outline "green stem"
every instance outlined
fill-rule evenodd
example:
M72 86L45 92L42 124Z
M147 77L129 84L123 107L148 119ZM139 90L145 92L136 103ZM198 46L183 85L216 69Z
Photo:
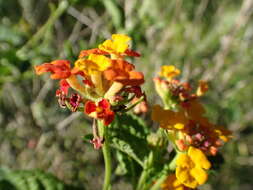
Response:
M105 176L104 181L103 190L110 190L111 188L111 169L112 171L111 164L111 152L109 142L108 130L108 126L104 126L102 122L103 121L98 121L98 125L100 136L100 137L104 137L104 143L102 147L103 157L104 157L105 169Z
M145 190L146 188L145 184L148 176L150 175L150 171L153 165L154 161L154 153L152 150L149 154L148 158L145 162L143 171L139 179L138 185L137 186L137 190Z
M128 107L123 110L124 113L127 112L133 108L138 104L142 102L143 101L145 97L143 96L134 103Z
M139 182L137 186L137 190L141 190L143 186L143 184L146 178L147 174L147 169L144 169L139 179Z
M175 157L173 158L169 164L168 168L170 169L168 170L174 171L176 168L176 162L178 158L182 153L177 151Z

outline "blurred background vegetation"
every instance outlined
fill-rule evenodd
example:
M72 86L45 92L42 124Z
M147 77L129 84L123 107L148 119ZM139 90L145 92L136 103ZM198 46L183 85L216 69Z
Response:
M142 53L142 57L134 60L138 69L145 73L146 81L145 88L150 104L159 103L159 99L155 93L152 79L156 74L160 66L166 64L173 64L182 69L182 79L196 84L199 79L209 80L210 90L204 99L207 111L212 120L225 126L234 132L234 139L223 148L225 162L217 173L212 174L208 184L200 189L209 190L229 189L234 190L252 190L253 160L253 66L253 0L68 0L0 0L0 149L0 168L6 167L14 169L31 169L38 168L52 173L65 182L91 190L99 190L103 179L103 161L100 151L95 151L90 144L85 144L82 140L83 135L90 133L90 120L81 113L71 113L58 107L55 92L57 82L50 80L48 76L37 77L34 73L33 66L56 59L64 59L75 60L80 50L94 47L113 33L126 33L133 38L132 47ZM114 184L113 189L130 189L123 177L113 176Z

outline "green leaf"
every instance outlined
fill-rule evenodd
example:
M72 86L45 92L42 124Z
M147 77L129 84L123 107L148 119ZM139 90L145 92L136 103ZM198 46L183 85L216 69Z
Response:
M120 151L116 151L116 156L118 163L117 167L115 171L116 176L117 175L126 177L127 182L128 181L131 181L133 186L134 187L136 186L138 178L137 176L139 176L142 169L140 165L136 163L133 159L126 154ZM134 189L136 188L132 188Z
M0 168L0 189L9 190L61 190L70 189L77 190L77 188L66 185L65 183L61 181L51 174L43 172L44 171L38 170L12 170L14 171L4 168Z
M93 138L93 134L88 134L86 135L82 138L84 142L89 142L90 144L90 142Z
M133 159L142 166L143 166L143 161L148 154L148 149L149 151L148 145L146 139L149 132L148 128L145 123L142 119L134 115L130 114L125 114L116 117L114 122L113 123L110 128L110 134L111 143L112 147L113 147L122 152L123 152Z

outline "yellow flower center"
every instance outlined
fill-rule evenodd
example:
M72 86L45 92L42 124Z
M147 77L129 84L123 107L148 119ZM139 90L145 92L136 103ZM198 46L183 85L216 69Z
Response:
M75 67L82 71L84 71L85 74L90 75L97 73L95 72L100 72L105 70L112 65L110 59L105 56L101 55L97 55L93 54L90 55L89 55L88 59L78 59L75 63Z

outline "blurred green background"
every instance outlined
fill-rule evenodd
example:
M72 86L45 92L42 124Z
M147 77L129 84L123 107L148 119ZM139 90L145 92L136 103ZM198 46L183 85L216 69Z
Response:
M38 168L52 173L65 182L91 190L99 190L103 180L103 159L100 151L95 151L90 144L85 144L82 140L83 135L90 133L91 129L90 119L80 113L72 113L59 107L55 98L56 81L50 80L48 76L37 77L34 73L33 66L56 59L64 59L75 60L80 50L95 47L113 33L124 33L130 35L133 40L132 47L142 53L142 58L133 60L139 70L144 72L146 80L145 87L150 105L161 102L155 93L152 79L156 74L160 66L166 64L172 64L182 69L182 80L191 82L196 85L199 79L209 80L210 90L203 99L209 116L213 121L223 125L233 131L235 138L222 149L225 161L218 172L210 175L209 183L200 188L206 190L217 190L225 188L231 190L253 190L252 178L253 174L253 89L253 0L68 0L0 0L0 148L0 167L6 167L14 169L31 169ZM123 178L114 175L113 190L131 189Z

